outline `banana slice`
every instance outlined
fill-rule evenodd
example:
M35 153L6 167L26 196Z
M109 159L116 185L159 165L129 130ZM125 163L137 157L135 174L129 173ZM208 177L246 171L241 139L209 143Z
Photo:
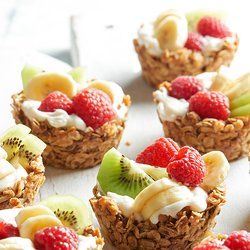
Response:
M60 91L64 93L70 98L71 98L76 94L77 90L77 84L70 75L66 74L53 73L49 73L45 72L47 73L42 73L37 75L30 80L27 84L24 89L24 94L25 94L27 98L35 100L41 101L50 93L54 91Z
M227 159L224 154L220 151L212 151L208 153L203 155L202 157L206 165L206 174L202 184L201 187L207 191L211 190L223 183L227 176L230 168L230 165Z
M155 35L158 41L161 48L161 49L166 50L164 49L175 50L184 47L186 41L188 36L188 28L187 21L185 17L186 16L179 17L175 15L170 15L165 18L156 26L155 31Z
M147 201L159 193L163 191L173 187L178 186L178 184L174 182L167 178L163 178L163 179L158 180L153 183L147 187L141 192L136 196L134 204L133 209L136 213L140 213Z
M150 218L154 212L164 207L180 201L192 198L192 194L188 188L189 187L183 186L176 186L169 189L167 189L153 196L145 203L141 212L142 215L145 220Z
M41 215L48 215L56 217L53 212L53 211L48 208L48 207L41 205L35 205L37 206L32 206L23 208L18 214L15 219L17 226L19 227L28 219L32 217L38 216Z
M250 73L248 73L238 78L234 81L233 87L229 88L227 91L223 91L224 94L231 100L242 95L243 94L249 91L250 91Z
M106 93L110 98L112 102L116 107L123 102L124 93L121 87L117 84L113 82L106 81L94 80L95 81L91 81L89 85L89 88L93 88L98 89Z
M6 151L1 147L0 148L0 159L5 159L6 160L8 156Z
M15 171L15 169L8 161L4 159L0 159L0 180L7 176L11 174Z
M56 217L51 215L39 215L37 216L28 218L24 223L23 222L19 228L20 234L20 236L24 238L28 238L33 241L35 233L39 230L47 227L56 226L63 226L61 221Z

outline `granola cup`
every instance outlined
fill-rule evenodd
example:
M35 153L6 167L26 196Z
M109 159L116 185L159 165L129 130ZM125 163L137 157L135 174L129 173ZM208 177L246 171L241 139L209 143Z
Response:
M42 155L44 160L45 165L63 169L81 169L93 167L100 163L106 151L113 147L117 147L121 139L125 125L125 120L117 119L110 122L106 123L101 127L96 130L89 129L88 131L83 131L79 130L74 127L66 128L56 128L51 126L47 121L39 122L35 120L30 120L26 117L21 108L21 105L26 99L22 92L12 96L13 101L12 105L13 109L12 113L16 123L21 123L31 128L33 134L37 136L47 144L47 146ZM124 96L124 103L128 108L130 104L130 96Z
M204 238L209 230L215 226L215 217L220 213L221 207L225 202L225 190L223 186L215 189L208 194L208 205L206 210L202 212L196 212L192 211L187 207L182 210L177 214L177 219L170 216L162 215L159 216L159 222L156 224L152 224L149 220L138 222L132 215L128 218L123 215L114 201L110 198L106 196L101 196L95 188L94 193L95 197L89 200L100 225L102 234L106 240L118 249L145 249L149 250L154 249L162 249L183 250L192 249L193 245Z
M96 241L97 247L96 249L100 250L102 249L104 245L104 241L101 234L99 229L95 229L93 226L89 226L85 228L83 232L83 236L91 236L96 237Z
M175 121L171 122L167 121L161 121L163 126L164 133L166 137L169 137L176 141L180 146L188 145L194 147L202 154L215 150L218 150L223 152L229 161L235 160L243 156L248 156L250 151L250 117L243 117L229 118L225 121L209 118L201 119L197 113L193 112L189 112L183 117L178 117Z
M221 65L229 66L234 57L235 52L237 51L239 40L237 35L234 44L225 41L222 47L219 51L215 51L199 52L190 50L186 48L182 48L174 51L165 50L161 57L157 57L153 56L149 53L145 47L140 45L137 39L134 39L134 46L138 56L141 65L143 78L147 81L146 82L154 87L158 87L160 83L164 81L168 81L170 82L180 75L196 75L205 72L217 71Z
M24 178L17 182L13 188L7 188L1 191L0 192L0 210L5 209L25 206L32 205L40 188L43 184L45 180L44 170L45 172L44 166L42 161L42 157L37 157L36 159L31 162L28 168L26 168L28 175L26 178Z

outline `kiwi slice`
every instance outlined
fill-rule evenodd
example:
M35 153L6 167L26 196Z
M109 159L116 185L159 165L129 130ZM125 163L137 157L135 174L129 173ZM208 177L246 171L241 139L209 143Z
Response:
M29 134L30 130L31 129L25 126L20 124L15 126L14 126L6 131L0 138L0 144L3 149L7 152L7 160L9 161L15 157L18 158L19 163L25 168L26 168L33 159L39 155L41 155L46 146L46 144L37 137L31 134Z
M69 195L54 195L52 196L51 196L47 199L41 202L41 204L46 206L52 210L56 216L60 219L64 226L69 227L75 230L78 234L82 234L83 233L83 229L87 226L92 225L92 215L86 204L81 200L73 196Z
M100 167L98 174L97 179L102 190L105 194L108 192L113 192L117 194L130 196L130 197L134 198L145 188L149 185L155 181L141 169L136 162L130 160L124 156L114 148L112 148L105 154Z
M148 175L153 179L156 181L157 180L164 178L168 178L168 174L166 170L166 168L156 167L144 164L138 164L139 167L144 170L144 172Z
M76 82L82 84L86 82L86 69L83 67L79 67L75 68L68 72Z
M22 70L21 73L22 80L23 86L23 88L25 88L27 84L32 78L38 74L43 72L44 71L40 68L36 67L32 65L26 64Z

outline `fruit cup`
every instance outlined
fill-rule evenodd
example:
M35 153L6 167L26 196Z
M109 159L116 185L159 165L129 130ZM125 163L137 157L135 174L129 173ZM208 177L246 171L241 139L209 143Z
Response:
M32 66L25 66L22 72L24 90L21 92L12 96L13 102L13 116L16 122L24 124L31 128L32 132L45 142L47 146L43 154L45 165L66 169L71 169L88 168L96 166L101 160L106 151L113 147L117 147L121 139L123 132L130 102L130 97L125 95L120 86L113 82L94 80L86 82L84 75L84 70L77 68L68 73L57 73L45 72Z
M44 249L59 249L58 246L63 246L65 250L78 250L87 249L100 250L103 248L104 242L99 230L94 228L92 225L92 221L90 212L83 201L72 196L66 195L55 195L40 203L40 204L20 209L8 210L9 209L0 211L0 229L0 249L23 249L27 250Z
M119 249L191 249L196 243L200 241L215 224L215 217L220 213L221 207L225 202L225 188L223 183L229 169L229 164L223 153L218 151L211 152L203 156L199 155L198 151L190 147L180 148L172 139L160 138L152 145L139 154L135 162L130 160L113 148L105 154L97 178L98 183L94 190L94 198L89 200L100 225L101 231L106 241Z
M32 204L40 188L43 184L45 180L43 161L41 155L46 146L42 141L32 134L29 134L31 130L27 127L23 125L16 125L5 132L0 138L0 209L3 209L26 206Z
M195 148L202 154L215 150L219 150L223 152L229 161L235 160L243 156L248 156L250 149L250 104L249 100L250 92L249 82L250 78L250 74L248 73L236 79L230 79L226 73L222 70L217 73L213 72L200 74L195 77L191 77L187 76L179 77L170 83L166 82L162 83L157 91L154 92L154 99L157 105L157 110L159 118L162 124L165 136L173 138L180 146L189 145Z
M238 46L239 39L224 23L222 16L218 13L199 11L188 13L186 16L175 10L168 10L159 15L157 19L152 23L144 24L138 29L138 38L134 39L134 45L141 65L143 77L151 86L158 87L161 82L166 81L171 81L181 75L196 75L205 72L218 70L221 65L230 65Z

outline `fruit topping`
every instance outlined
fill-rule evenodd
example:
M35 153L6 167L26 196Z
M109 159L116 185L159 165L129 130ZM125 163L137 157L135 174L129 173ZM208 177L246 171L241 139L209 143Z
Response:
M192 96L189 100L189 111L193 111L197 113L201 118L213 118L221 120L225 120L229 117L230 113L229 106L229 102L228 97L223 94L219 92L211 91L200 91L202 92L198 92Z
M157 19L154 26L155 30L155 35L158 41L161 48L161 49L166 50L164 49L174 50L183 47L187 39L188 35L188 30L187 21L184 15L181 14L175 11L171 10L171 13L166 13L166 12L160 15Z
M86 82L86 69L83 67L78 67L74 68L70 71L67 73L72 76L72 77L75 81L76 82L81 84L85 84Z
M202 186L205 190L209 191L213 189L223 183L227 176L230 168L230 165L225 155L220 151L212 151L203 155L202 154L202 158L205 163L206 167L206 171L205 176L203 180Z
M186 100L190 99L190 97L199 91L200 91L203 89L203 85L201 80L195 77L191 76L180 76L171 82L171 86L169 91L169 95L178 99L186 99Z
M88 88L83 90L74 97L73 102L73 110L86 124L86 125L91 127L94 129L96 129L100 127L106 123L106 122L110 121L114 118L116 114L113 108L111 100L109 96L105 93L104 92L97 89L90 89Z
M248 104L250 104L250 89L249 91L242 95L232 100L230 104L230 108L231 110L244 106Z
M2 221L0 221L0 239L6 239L4 238L19 236L19 232L18 228L12 225L13 224L6 223Z
M34 76L25 86L24 89L24 93L26 97L26 98L41 101L52 92L57 91L59 91L65 94L70 98L72 98L76 93L77 89L77 85L76 83L71 76L67 74L51 73L44 72Z
M178 154L174 155L171 160L167 167L167 170L171 178L175 179L176 181L188 186L193 187L200 185L204 178L205 174L205 164L201 156L198 151L193 148L188 146L183 146L178 152Z
M131 196L129 197L135 198L143 189L155 181L141 169L138 163L130 160L118 152L116 149L112 148L105 154L100 167L97 178L102 191L105 195L108 192L113 192L117 194Z
M68 114L72 114L72 100L70 100L64 93L57 91L53 91L55 92L50 93L41 103L40 107L38 108L40 111L49 112L53 112L57 109L61 109L66 111Z
M22 70L21 72L23 87L25 88L28 83L32 78L40 73L41 73L44 71L40 68L32 65L26 64Z
M15 168L6 160L4 159L0 159L0 180L1 180L7 176L15 172Z
M72 229L65 227L56 226L54 227L48 227L39 231L35 234L34 240L34 244L37 250L77 250L78 248L79 240L77 235Z
M228 250L230 249L223 245L222 246L222 242L218 240L214 240L212 241L208 241L200 243L199 245L193 248L193 250Z
M223 38L232 36L232 34L228 27L220 20L214 17L209 16L205 16L201 18L197 25L197 29L200 34L204 36L209 36L219 38Z
M6 131L0 138L0 146L6 151L8 155L7 160L9 161L15 157L18 158L19 163L25 168L29 166L30 162L36 158L37 157L41 155L46 146L46 144L41 140L37 137L31 134L29 134L30 130L29 128L23 125L16 125Z
M179 148L179 147L172 139L168 138L159 138L159 139L155 141L152 145L149 146L140 153L138 154L136 158L136 162L158 167L166 168L172 157L178 152Z
M246 231L242 230L243 231L236 231L231 233L225 241L224 244L226 246L231 250L250 250L250 233Z
M88 208L85 203L81 200L73 196L67 195L54 195L41 202L41 204L47 207L53 211L54 213L60 220L64 226L69 227L76 231L78 234L82 234L84 228L92 224L92 217Z
M201 51L202 49L203 44L202 37L200 34L193 32L189 32L188 35L187 42L186 40L185 47L187 48L194 51Z

